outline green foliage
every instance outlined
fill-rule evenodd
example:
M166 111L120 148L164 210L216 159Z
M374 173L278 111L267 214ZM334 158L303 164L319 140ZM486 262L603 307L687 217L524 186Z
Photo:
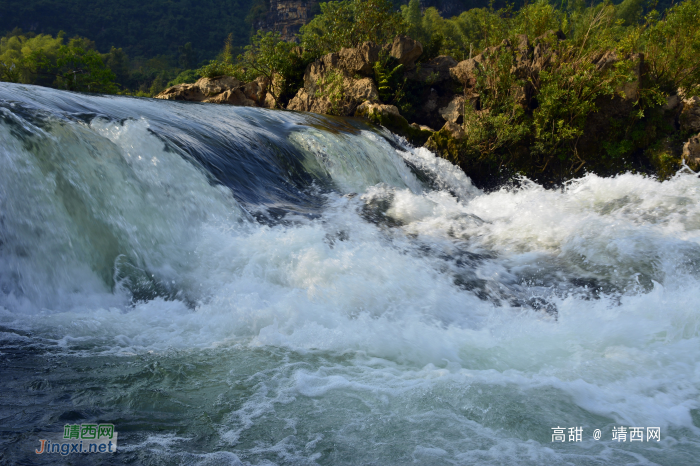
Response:
M617 19L621 20L624 26L630 26L637 25L642 20L642 16L645 4L645 0L623 0L621 4L615 6L615 12Z
M344 91L344 80L342 72L331 70L317 83L318 87L316 93L316 97L324 97L328 99L331 104L331 114L336 115L341 115L341 108L342 102L345 96Z
M190 84L195 82L202 77L198 70L185 70L178 74L176 78L168 82L167 87L172 86L180 84Z
M602 97L614 97L615 89L628 79L629 71L624 68L625 62L620 62L609 70L599 71L587 58L575 58L575 50L561 50L558 59L548 70L540 71L537 89L539 107L533 112L534 134L534 142L531 149L532 153L543 157L556 156L562 161L577 163L582 167L585 162L579 155L576 146L576 141L582 136L588 115L597 110L596 103ZM572 166L568 170L577 170Z
M33 84L53 85L59 88L76 91L113 93L118 90L114 82L116 76L105 64L102 57L94 48L94 43L84 38L72 38L67 45L63 45L63 34L55 38L47 35L25 35L19 33L0 39L0 80Z
M159 55L169 55L176 63L179 56L178 46L190 42L199 55L207 58L215 56L225 38L232 32L234 46L245 46L250 36L250 27L244 20L254 0L213 0L183 1L155 0L3 0L0 4L0 34L4 34L16 27L32 25L45 34L55 36L63 29L69 37L76 36L87 37L95 41L97 50L104 52L110 50L112 46L123 49L130 57L147 59ZM195 67L196 62L185 67Z
M465 105L464 126L466 133L466 143L468 150L482 160L489 160L493 163L502 155L502 151L516 146L525 140L529 135L531 130L529 118L527 118L523 106L519 104L519 92L525 85L525 81L516 78L511 71L512 55L507 52L493 54L487 58L488 64L477 78L476 89L481 94L480 104L481 110L476 110L472 105Z
M550 30L561 30L564 22L565 13L557 9L551 4L545 0L537 0L536 2L525 6L520 9L514 19L514 29L517 34L525 34L532 38L538 37Z
M404 66L395 59L385 54L377 61L374 66L375 81L377 84L380 100L386 104L395 105L403 115L410 116L411 110L411 106L407 101L406 91L407 83L407 79L403 76Z
M657 21L658 15L652 13L647 18L647 27L642 35L643 49L650 67L650 74L664 91L673 92L680 87L688 95L700 95L700 38L700 0L687 0L674 6L668 10L665 19Z
M372 41L378 44L384 44L390 41L397 35L404 32L406 27L400 14L393 9L392 3L388 0L344 0L320 4L320 13L307 24L301 28L300 37L302 46L310 58L316 58L324 54L338 51L344 47L355 47L367 41Z
M59 50L63 44L63 34L56 38L43 34L37 35L29 34L25 35L19 29L9 35L0 39L0 81L23 83L40 83L46 85L53 81L53 77L38 76L40 71L39 62L49 64L55 62Z
M116 81L124 87L127 83L130 74L129 63L129 59L125 52L120 48L112 47L109 53L103 55L103 59L107 67L109 67L116 76Z
M269 81L268 92L273 97L275 106L280 107L284 104L283 100L291 90L292 95L300 87L304 69L307 63L302 57L297 43L282 41L280 33L258 31L256 35L251 38L251 44L246 47L244 53L237 58L236 68L241 71L236 74L245 80L249 81L261 76L265 77Z
M55 74L58 88L75 91L109 93L116 93L117 88L114 83L115 75L104 63L99 53L94 50L86 50L78 45L82 45L80 40L72 41L67 45L60 47L57 54L54 66L48 60L38 65L47 72Z
M179 56L178 58L178 62L181 68L186 69L190 69L196 66L197 60L197 52L193 48L191 42L187 42L184 46L178 47Z

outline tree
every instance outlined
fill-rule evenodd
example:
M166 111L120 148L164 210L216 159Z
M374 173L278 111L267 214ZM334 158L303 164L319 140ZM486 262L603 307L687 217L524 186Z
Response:
M321 13L300 29L301 43L306 53L315 58L324 54L337 51L345 47L355 47L366 41L371 41L381 45L387 43L397 35L406 31L406 25L400 13L394 11L392 3L388 0L343 0L343 1L320 3Z
M112 47L109 53L104 55L103 59L105 63L112 71L116 77L116 81L123 86L126 86L129 75L129 58L122 48L118 48Z
M196 51L193 49L191 41L182 46L178 47L179 56L178 60L179 64L182 69L193 69L196 65L197 60Z
M264 32L260 30L251 39L251 44L246 46L244 54L240 55L235 66L238 70L237 75L246 80L252 80L263 75L269 82L268 92L272 95L276 106L280 106L280 98L287 90L289 84L303 67L302 59L297 50L298 46L294 43L283 41L279 32Z
M72 40L69 45L63 46L58 50L55 68L56 83L59 88L75 91L90 92L114 93L118 90L114 82L116 76L104 63L99 53L94 50L87 50L75 45ZM50 64L42 65L50 70Z
M683 89L686 95L700 95L700 42L700 0L687 0L667 10L666 18L662 21L656 21L656 15L648 16L648 28L643 37L646 57L650 67L650 74L661 86L665 91L673 93L679 88Z

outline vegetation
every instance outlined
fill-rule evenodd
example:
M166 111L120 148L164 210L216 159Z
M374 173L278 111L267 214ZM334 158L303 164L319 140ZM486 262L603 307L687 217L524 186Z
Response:
M310 57L316 58L324 54L337 51L345 47L355 47L367 41L371 41L377 44L384 44L392 40L397 34L405 32L405 24L400 14L393 9L392 3L386 0L342 0L320 4L320 13L316 16L306 25L301 28L300 35L301 46Z
M178 1L152 0L147 1L133 0L110 1L106 0L3 0L0 4L0 35L18 28L56 37L60 31L66 31L67 36L87 37L95 41L97 50L107 52L114 46L122 49L129 56L144 61L154 57L165 55L173 58L173 65L185 68L195 68L201 59L216 56L228 34L233 34L233 45L242 47L247 44L250 36L250 27L244 20L252 4L252 0L182 0ZM188 42L192 44L195 63L183 66L178 63L179 49Z
M0 79L4 81L30 83L43 83L52 84L61 89L91 92L116 92L115 75L105 64L100 54L95 51L93 43L85 39L75 38L63 45L63 35L56 38L45 35L30 37L18 35L0 39Z

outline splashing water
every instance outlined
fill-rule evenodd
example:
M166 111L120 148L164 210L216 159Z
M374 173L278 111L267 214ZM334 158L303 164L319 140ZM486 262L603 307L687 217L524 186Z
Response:
M88 96L3 83L0 89L0 269L1 459L10 463L63 463L64 457L33 454L42 433L61 432L65 424L112 421L120 434L119 453L99 460L112 464L384 464L694 464L700 451L700 179L687 173L664 182L629 174L607 179L589 175L558 190L546 190L524 179L519 187L484 193L450 163L355 121L277 111L117 97ZM661 427L660 442L610 441L613 426ZM583 427L582 442L552 442L552 427ZM92 458L73 455L75 464L91 464ZM602 429L603 439L593 440L593 429Z

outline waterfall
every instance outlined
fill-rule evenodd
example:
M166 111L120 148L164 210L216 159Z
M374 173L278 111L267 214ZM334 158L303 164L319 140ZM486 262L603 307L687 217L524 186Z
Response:
M632 173L604 179L590 174L557 190L547 190L525 179L492 192L481 191L454 165L387 132L357 120L273 110L70 93L38 87L0 83L0 348L8 439L3 447L10 462L26 461L36 440L27 432L61 431L66 423L113 421L120 432L119 455L104 461L164 464L176 460L188 464L397 464L687 463L700 452L700 286L700 179L684 172L664 183ZM611 428L621 426L661 427L661 442L611 442ZM583 427L583 442L552 444L552 427ZM22 407L45 399L42 416ZM593 429L602 429L603 439L594 440Z

